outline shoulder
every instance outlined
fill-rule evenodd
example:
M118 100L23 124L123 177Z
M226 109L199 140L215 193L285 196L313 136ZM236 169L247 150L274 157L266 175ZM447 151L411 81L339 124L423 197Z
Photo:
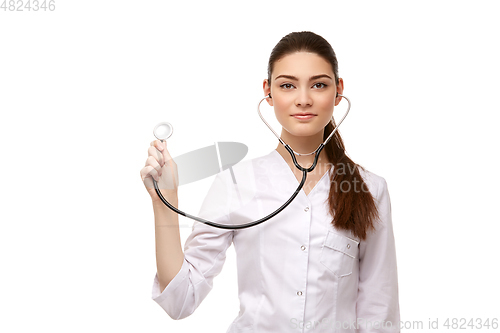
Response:
M358 169L361 176L366 185L370 191L374 198L380 197L381 193L387 190L387 183L385 179L381 176L372 172L365 168L358 165Z

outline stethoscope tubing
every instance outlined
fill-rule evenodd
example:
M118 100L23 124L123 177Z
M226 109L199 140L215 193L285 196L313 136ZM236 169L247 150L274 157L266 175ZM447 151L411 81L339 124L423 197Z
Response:
M252 227L268 220L275 216L283 210L293 201L300 191L305 183L307 177L307 173L313 171L316 166L321 151L331 138L347 115L350 109L351 104L349 99L342 95L338 95L348 100L348 108L345 114L339 123L325 141L319 145L315 152L314 163L307 169L299 165L294 155L308 155L306 154L301 154L294 152L292 148L281 139L265 120L260 113L260 104L264 99L269 98L267 96L260 101L257 107L259 115L264 122L278 138L280 143L284 146L291 156L295 166L303 173L301 182L290 198L280 207L275 211L267 216L255 221L239 225L233 225L235 226L221 224L188 214L176 208L167 201L162 194L158 186L157 182L153 177L153 182L156 193L163 203L169 208L178 214L214 227L225 229L242 229Z
M180 210L175 207L168 202L163 196L161 192L158 187L156 180L153 179L153 183L157 194L164 204L172 210L177 213L181 215L189 218L206 224L215 227L223 229L242 229L254 226L264 222L275 216L288 206L295 198L298 194L302 188L305 182L307 175L307 171L303 169L303 175L302 180L298 187L288 201L275 211L267 216L256 221L251 222L244 224L232 226L230 225L225 225L203 219L199 217L191 215Z

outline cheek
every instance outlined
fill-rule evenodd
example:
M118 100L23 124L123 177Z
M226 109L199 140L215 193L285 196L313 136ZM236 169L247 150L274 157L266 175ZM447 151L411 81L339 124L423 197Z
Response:
M285 112L281 112L277 109L275 107L275 116L279 123L283 125L285 118L286 120L287 114L286 116Z
M333 110L333 109L335 105L335 96L327 96L329 97L324 96L327 97L319 100L318 99L318 104L320 105L322 109L329 110Z
M288 104L281 101L274 101L274 109L275 115L278 120L286 118L289 112L287 105Z

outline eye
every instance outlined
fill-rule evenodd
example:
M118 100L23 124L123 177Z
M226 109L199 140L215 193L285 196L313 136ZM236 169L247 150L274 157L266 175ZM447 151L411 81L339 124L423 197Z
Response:
M326 84L322 83L317 83L312 86L318 88L316 89L326 88L327 86ZM319 87L317 86L320 85Z
M289 83L286 83L279 86L285 89L290 89L294 86L293 85Z

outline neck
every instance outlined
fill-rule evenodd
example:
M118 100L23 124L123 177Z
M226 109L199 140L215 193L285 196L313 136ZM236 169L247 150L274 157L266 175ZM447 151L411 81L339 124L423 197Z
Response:
M323 141L323 130L311 136L294 136L282 128L281 136L282 140L288 144L295 152L302 154L307 154L315 151ZM310 155L302 156L295 155L296 160L302 167L307 168L313 164L315 156L315 153ZM276 149L288 164L294 165L291 155L283 145L279 143ZM318 159L318 164L328 162L325 149L323 148Z

